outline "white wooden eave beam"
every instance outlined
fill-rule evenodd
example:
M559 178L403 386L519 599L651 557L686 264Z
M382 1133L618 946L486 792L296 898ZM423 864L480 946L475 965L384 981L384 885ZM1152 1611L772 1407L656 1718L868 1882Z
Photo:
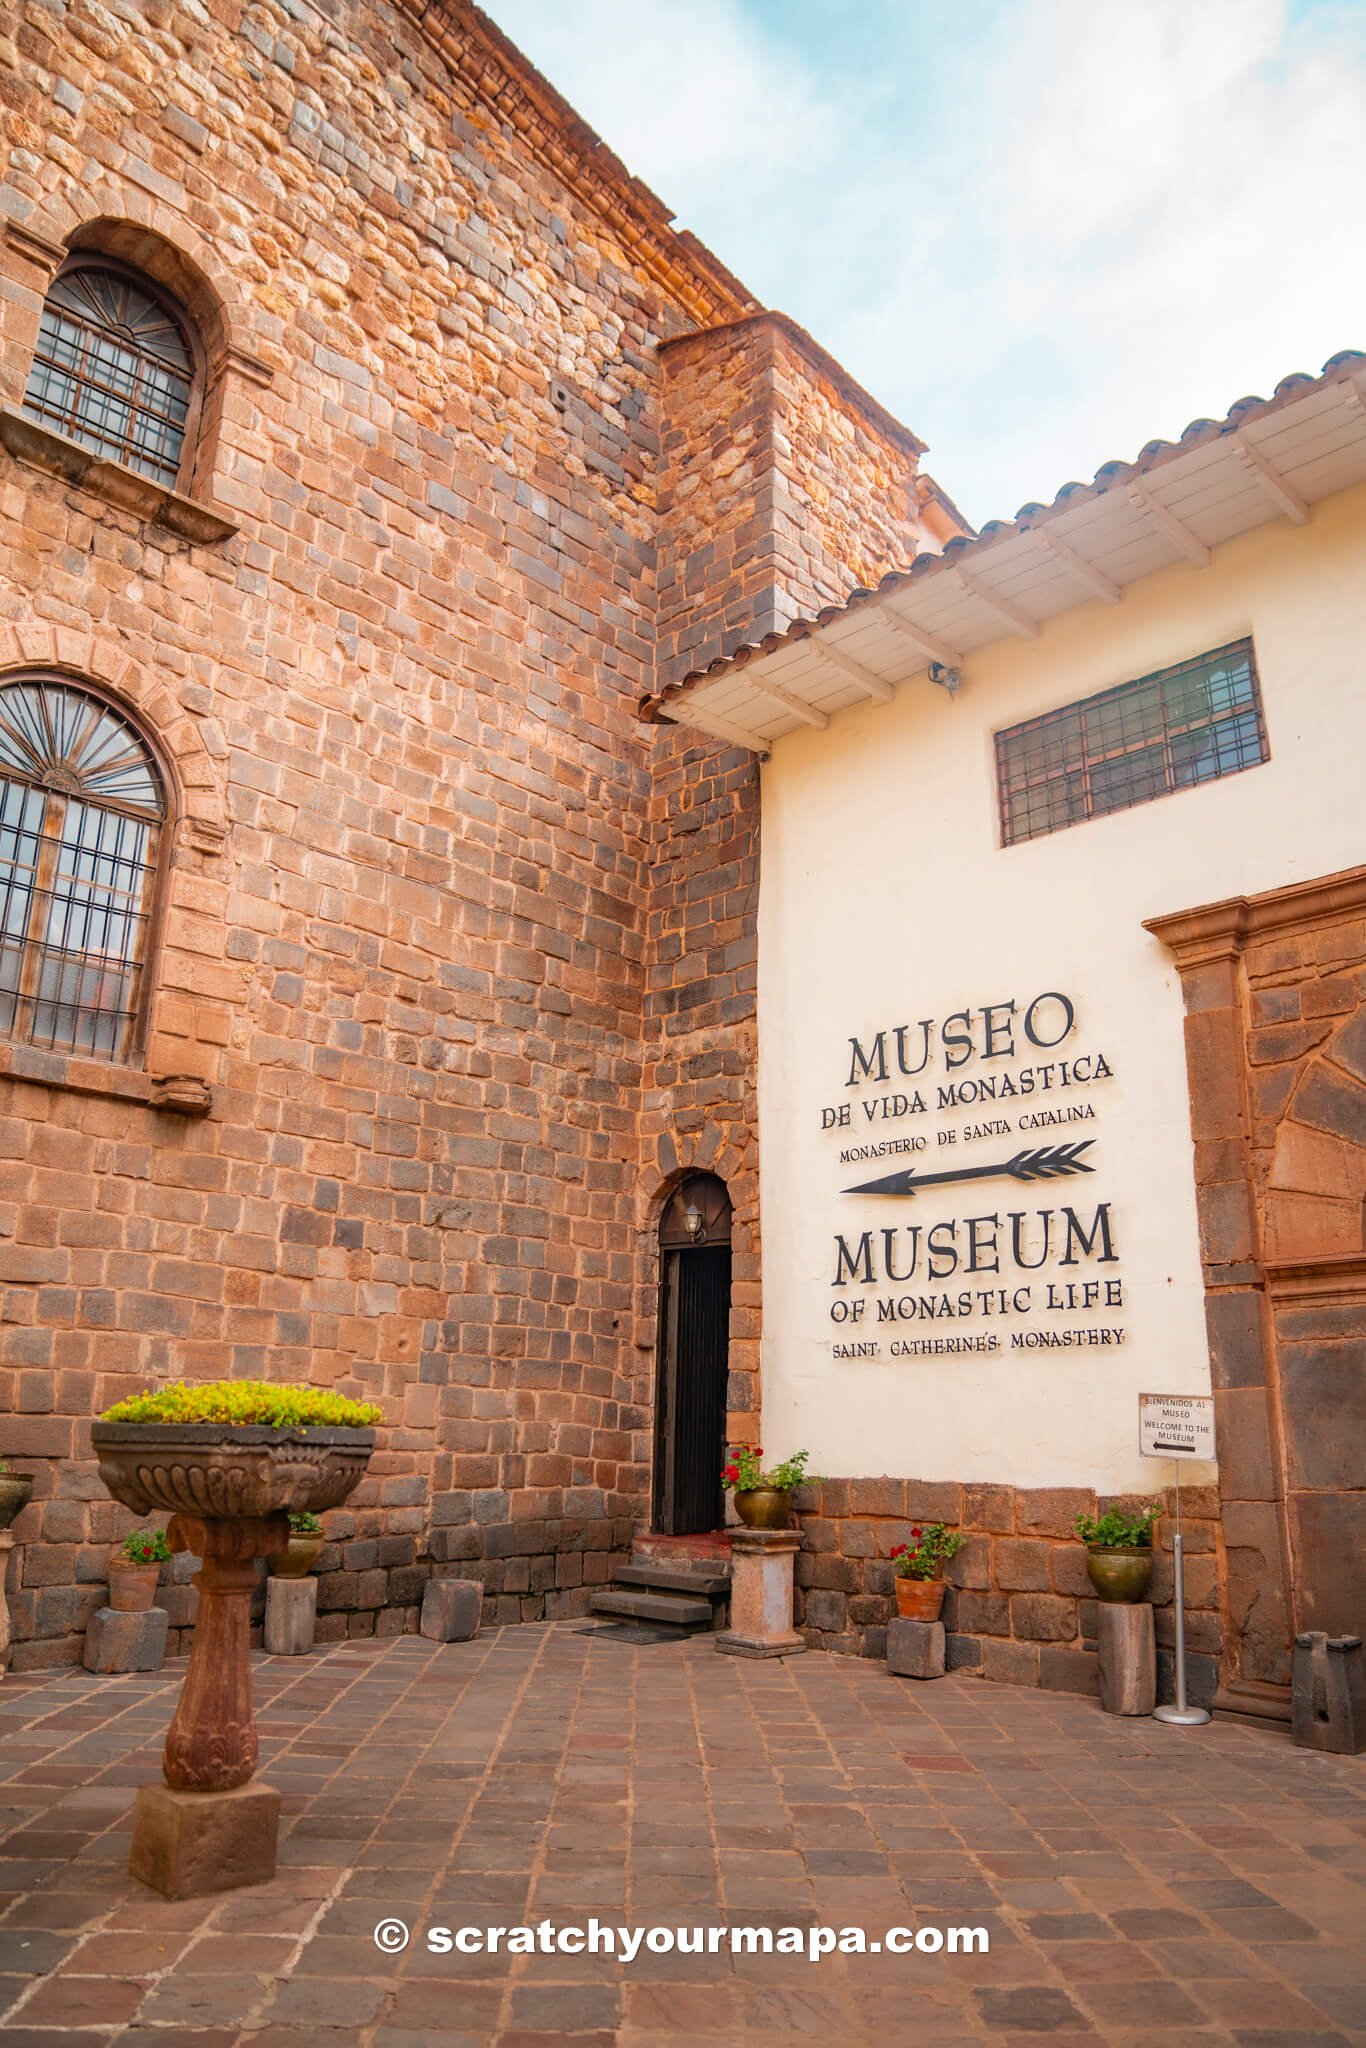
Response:
M775 682L759 675L750 673L743 677L750 687L783 707L804 722L818 729L827 729L830 722L828 715L808 703L794 692Z
M1148 516L1184 557L1199 566L1208 566L1212 558L1210 550L1180 518L1163 505L1139 482L1133 481L1127 486L1130 503Z
M1022 637L1033 639L1039 636L1039 624L1014 603L992 592L963 568L959 567L952 572L963 590L1014 632Z
M1031 537L1036 545L1058 561L1077 582L1106 604L1114 605L1120 601L1121 593L1119 586L1097 566L1085 558L1069 543L1045 528L1031 528Z
M872 608L874 615L883 623L891 627L916 646L917 650L931 661L951 669L962 668L962 657L934 636L906 619L889 605L881 605Z
M1309 506L1267 458L1250 440L1245 431L1234 436L1234 445L1237 456L1268 498L1295 523L1303 525L1309 521Z
M707 711L698 711L689 699L676 700L674 705L662 707L662 716L673 724L693 728L713 738L747 749L763 759L768 758L770 744L768 740L753 734Z
M895 687L841 650L824 641L813 638L807 645L869 697L881 702L891 702L895 695Z

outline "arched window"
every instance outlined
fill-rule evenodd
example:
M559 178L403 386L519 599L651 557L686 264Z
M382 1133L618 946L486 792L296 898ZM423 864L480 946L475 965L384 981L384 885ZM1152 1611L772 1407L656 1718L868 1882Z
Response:
M54 678L32 678L0 684L0 1034L37 1046L122 1059L134 1041L142 971L147 957L167 808L163 780L145 743L124 718L88 688Z
M196 387L196 355L191 329L173 302L151 280L109 258L80 254L67 263L48 291L25 399L25 412L90 448L172 489L179 479Z

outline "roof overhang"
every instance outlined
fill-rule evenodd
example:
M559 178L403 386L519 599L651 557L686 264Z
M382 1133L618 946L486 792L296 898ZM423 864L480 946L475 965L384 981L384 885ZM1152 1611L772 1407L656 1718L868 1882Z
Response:
M825 727L839 711L870 700L889 701L901 684L928 673L951 689L970 655L1010 634L1034 638L1046 622L1086 601L1117 603L1125 587L1181 560L1203 568L1221 544L1284 516L1304 524L1314 503L1366 480L1366 355L1350 352L1333 357L1318 378L1288 377L1270 400L1244 399L1221 421L1196 421L1176 443L1152 442L1133 464L1107 463L1090 485L1068 484L1049 505L1026 505L1013 522L992 522L974 540L959 540L829 610L736 652L641 702L644 719L679 723L763 755L782 736L805 726Z

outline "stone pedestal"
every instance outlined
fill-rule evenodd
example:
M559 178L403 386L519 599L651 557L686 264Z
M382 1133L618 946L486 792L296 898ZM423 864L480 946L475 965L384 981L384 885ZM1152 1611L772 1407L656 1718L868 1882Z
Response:
M431 1578L424 1588L419 1627L421 1637L442 1642L468 1641L477 1634L480 1624L484 1590L481 1582L450 1578Z
M732 1533L731 1564L731 1629L714 1636L715 1647L721 1653L752 1657L780 1657L804 1651L806 1644L792 1627L794 1559L801 1540L796 1531L737 1528Z
M266 1785L253 1783L222 1792L186 1792L163 1785L144 1786L137 1792L129 1873L170 1899L184 1899L270 1880L275 1874L281 1795Z
M11 1631L6 1588L10 1552L14 1544L13 1532L7 1528L0 1531L0 1680L2 1682L7 1665Z
M120 1612L108 1606L97 1610L87 1625L83 1651L84 1669L103 1674L157 1671L164 1660L169 1622L168 1613L158 1605L141 1612Z
M275 1655L301 1655L309 1653L314 1645L318 1591L318 1582L312 1575L299 1578L268 1577L263 1641L266 1652Z
M1148 1601L1128 1604L1100 1602L1097 1612L1100 1705L1105 1712L1136 1717L1151 1714L1156 1702L1156 1647L1152 1605Z
M1295 1639L1292 1686L1292 1738L1299 1745L1345 1755L1356 1755L1366 1748L1366 1658L1361 1636L1331 1637L1321 1630L1298 1634Z
M887 1630L887 1666L890 1674L918 1679L930 1679L944 1676L946 1669L946 1637L943 1622L925 1622L897 1617L889 1622Z

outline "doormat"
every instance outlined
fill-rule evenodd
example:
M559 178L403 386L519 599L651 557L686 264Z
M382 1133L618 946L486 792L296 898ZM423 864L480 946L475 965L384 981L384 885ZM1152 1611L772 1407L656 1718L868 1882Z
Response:
M686 1639L686 1633L673 1628L664 1628L629 1622L613 1622L600 1624L590 1624L572 1631L632 1646L640 1647L671 1642L676 1643Z

